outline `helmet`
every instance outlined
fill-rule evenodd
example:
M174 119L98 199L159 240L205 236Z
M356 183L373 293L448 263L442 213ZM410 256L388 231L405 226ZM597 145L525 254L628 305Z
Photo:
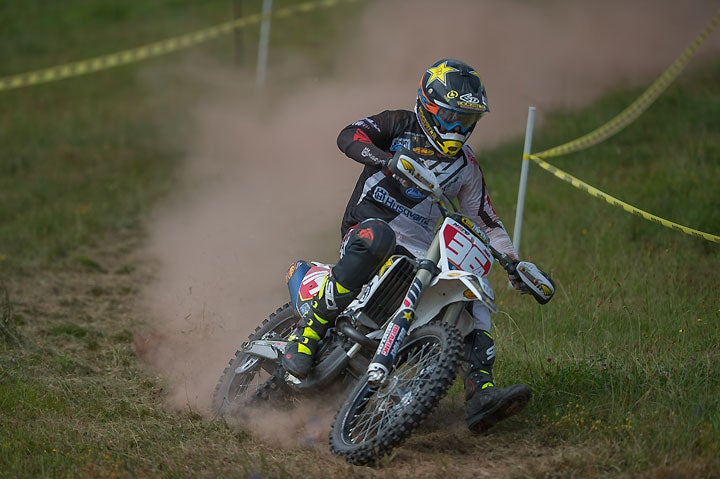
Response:
M489 111L485 88L477 72L471 67L463 62L452 59L443 59L433 64L423 75L420 81L415 111L418 122L428 139L443 156L454 157L458 154L472 132L476 123L484 113Z

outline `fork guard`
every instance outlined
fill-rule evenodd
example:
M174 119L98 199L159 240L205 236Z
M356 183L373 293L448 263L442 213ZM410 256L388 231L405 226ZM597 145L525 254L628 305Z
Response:
M415 319L409 328L409 332L426 324L436 317L444 307L450 304L462 302L481 301L492 313L496 313L498 309L494 301L494 294L489 284L473 273L462 271L446 271L437 275L423 294L423 298L415 313ZM464 336L474 329L474 321L470 314L463 308L460 312L456 321L458 328Z

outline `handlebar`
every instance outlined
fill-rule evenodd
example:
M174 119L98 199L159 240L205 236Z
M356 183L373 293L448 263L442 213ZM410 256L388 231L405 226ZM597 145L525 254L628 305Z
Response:
M454 204L444 193L434 172L425 166L421 158L413 152L401 147L388 162L387 167L400 181L408 183L425 194L437 204L444 217L461 216ZM525 283L534 297L539 303L544 304L550 300L554 294L555 288L553 280L533 263L515 260L500 252L491 245L482 231L467 218L475 235L483 241L489 248L493 256L509 275L515 276ZM467 221L461 221L467 226Z
M444 217L451 217L459 212L443 191L435 174L423 164L419 156L406 148L400 148L388 162L387 167L399 180L410 184L429 196L439 207ZM501 253L492 246L486 238L480 237L490 249L493 256L504 269L510 274L515 274L517 261L513 260L505 254Z

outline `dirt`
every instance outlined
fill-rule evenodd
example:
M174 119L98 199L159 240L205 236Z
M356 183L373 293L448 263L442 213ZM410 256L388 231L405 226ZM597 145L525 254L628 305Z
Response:
M604 1L551 0L546 2L506 1L415 1L410 9L406 2L375 2L352 28L358 35L349 39L333 75L304 70L302 57L282 60L307 80L294 85L268 83L263 91L255 95L252 74L213 69L193 74L208 86L208 93L191 107L197 128L185 139L190 153L184 165L184 196L173 198L157 210L148 227L150 236L142 252L156 266L153 280L143 287L142 302L149 324L136 333L137 352L144 361L173 385L169 400L172 407L206 412L215 382L240 343L272 311L287 300L284 277L287 266L297 258L334 262L339 234L339 219L361 166L343 157L334 144L337 133L346 124L384 109L413 107L417 82L424 69L440 57L456 57L476 67L487 86L491 113L481 120L470 143L478 152L523 133L528 106L536 106L540 125L551 109L581 107L612 87L652 81L690 44L716 11L715 1ZM463 428L461 404L449 405L434 416L433 422L396 453L393 470L382 477L433 477L449 473L456 477L523 477L557 477L552 472L570 467L593 476L583 457L591 450L523 443L522 419L499 427L493 434L475 439ZM270 416L250 428L260 440L276 441L298 417L287 415ZM700 52L702 56L720 50L720 36L717 32ZM303 438L282 445L291 453L303 452ZM324 446L315 456L335 464ZM380 477L370 473L353 477Z

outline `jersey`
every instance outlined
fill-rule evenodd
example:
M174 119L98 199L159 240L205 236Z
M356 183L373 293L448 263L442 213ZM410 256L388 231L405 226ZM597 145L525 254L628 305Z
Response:
M437 205L415 188L406 188L383 166L398 148L405 148L419 155L427 167L435 173L444 192L450 197L458 200L461 213L469 217L486 233L491 244L499 251L516 259L517 254L503 224L493 208L482 172L470 147L465 145L457 158L448 158L438 154L421 129L414 112L406 110L387 110L375 115L366 117L342 129L337 139L338 147L350 158L364 165L347 205L342 221L341 232L343 237L350 227L368 218L378 218L388 223L396 234L396 242L417 257L423 257L434 236L435 230L442 215Z

